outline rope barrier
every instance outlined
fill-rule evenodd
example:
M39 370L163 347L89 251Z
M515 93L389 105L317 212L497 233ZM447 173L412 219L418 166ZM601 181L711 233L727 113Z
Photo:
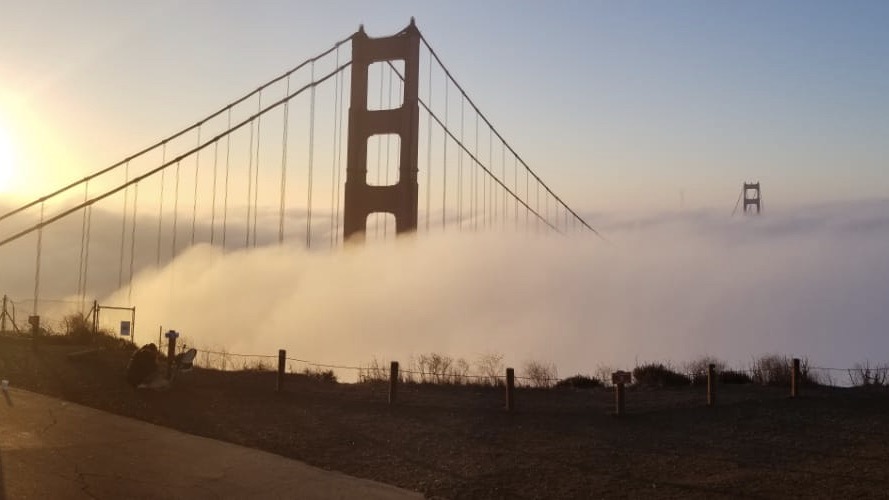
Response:
M92 205L124 189L129 186L142 181L164 170L170 166L204 148L216 141L232 133L246 125L256 118L255 114L211 139L200 146L182 153L175 158L155 168L132 179L128 182L120 185L60 213L40 223L18 232L0 241L0 247L70 215L79 210ZM274 109L308 89L319 85L351 65L350 61L340 66L321 78L300 88L285 98L268 105L261 113L266 113Z

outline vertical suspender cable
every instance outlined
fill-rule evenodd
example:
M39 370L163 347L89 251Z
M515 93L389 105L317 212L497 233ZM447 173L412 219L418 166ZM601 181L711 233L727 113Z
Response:
M79 261L78 281L77 292L78 296L80 296L82 291L83 281L84 253L86 237L87 209L84 208L82 220L81 239L81 245ZM89 182L88 179L84 184L84 204L88 200ZM81 314L83 311L83 304L81 304Z
M391 147L391 142L392 136L387 134L386 138L387 142L386 150L385 177L385 185L389 186L390 179L390 175L389 171L390 167ZM389 76L387 102L387 109L392 109L393 72L390 68L388 72ZM388 225L388 216L384 215L383 222L383 239L387 239Z
M432 158L432 116L431 112L427 111L428 120L427 123L427 159L426 182L426 230L428 233L430 226L430 220L431 200L432 196L431 191L432 185L431 181L432 177L432 168L431 164ZM430 54L429 59L428 94L429 107L432 108L432 95L433 90L432 79L433 59Z
M129 267L128 290L128 302L131 307L132 305L133 279L134 269L136 232L136 227L139 186L137 182L134 186L133 214L131 232L130 258Z
M229 189L230 165L230 155L231 129L231 108L229 107L227 112L228 118L228 122L226 138L226 154L225 169L224 190L223 213L222 242L223 251L225 251L227 231L227 213Z
M331 185L330 232L330 249L334 248L336 239L334 228L336 219L335 206L337 178L336 179L337 167L336 157L337 145L337 129L339 116L338 97L340 82L339 73L335 79L335 89L333 97L334 103L334 113L332 139L333 147L331 161ZM337 47L336 54L336 67L339 67L339 47Z
M442 204L443 208L442 215L442 224L443 230L446 226L446 205L447 183L447 152L448 130L449 100L449 81L445 78L445 126L443 130L444 145L443 146L443 197Z
M460 127L460 147L458 151L458 177L457 184L458 188L457 193L458 217L458 229L462 232L463 220L463 162L464 156L462 147L464 144L464 119L465 97L461 94Z
M473 169L474 195L475 209L473 213L474 223L474 229L478 231L479 207L479 201L478 197L479 191L478 177L479 171L479 166L475 165ZM474 154L475 158L479 158L479 117L478 112L476 112L475 121L475 141ZM481 213L485 213L483 209Z
M215 224L216 212L217 190L218 168L218 156L219 142L218 138L214 143L213 170L212 181L211 215L210 230L210 241L211 247L215 242Z
M180 173L181 165L179 160L176 164L175 175L174 205L172 236L171 255L171 260L175 259L177 251L178 215L179 194L180 178Z
M252 186L253 178L253 160L254 156L253 149L254 136L255 120L250 120L250 141L248 153L248 174L247 197L246 231L245 240L245 248L249 248L251 232L250 231L252 204L252 196L253 190Z
M493 129L489 126L489 158L488 167L491 173L492 178L488 180L489 189L490 189L489 201L491 205L490 208L490 227L492 228L496 225L497 209L496 211L497 205L496 201L497 197L495 189L495 184L493 181L494 174L493 157Z
M525 199L526 203L525 220L525 230L528 231L528 227L530 212L530 200L529 181L529 177L530 171L526 167L525 172Z
M382 176L381 172L382 166L382 153L383 149L382 144L382 135L377 133L377 153L376 176L376 185L381 185L382 181ZM380 75L379 96L377 109L383 109L383 99L385 83L384 82L384 78L385 74L382 65L379 66ZM374 233L376 238L379 238L380 230L380 213L373 213L374 227Z
M344 118L343 117L343 98L345 82L343 71L336 75L340 82L338 96L339 110L338 114L339 118L339 123L337 131L338 143L338 147L336 152L337 158L337 171L336 194L336 212L334 233L337 243L339 240L339 219L341 198L342 176L342 155L343 145L342 134Z
M124 191L124 199L122 215L122 221L120 237L119 267L118 280L118 289L122 288L123 268L125 244L126 225L128 210L128 187ZM125 165L125 183L129 182L129 161L127 161Z
M514 217L515 215L515 230L518 231L519 221L519 214L518 181L518 160L516 156L514 156L514 176L513 191L516 195L515 200Z
M280 191L279 222L278 243L282 246L284 239L284 225L286 205L286 176L287 164L288 142L289 118L289 100L284 103L283 114L282 151ZM289 96L290 92L290 76L288 75L286 82L285 96Z
M160 267L161 259L161 245L163 213L165 182L165 175L166 169L161 171L161 183L159 199L158 218L157 243L157 258L156 263L157 267ZM161 165L166 164L166 143L164 143L162 149L162 160Z
M87 206L86 244L85 253L84 257L83 278L83 285L81 293L81 303L84 304L86 299L88 276L88 270L91 241L91 227L92 205ZM80 308L83 309L83 304Z
M311 81L312 85L310 93L311 94L310 111L310 116L308 172L307 205L307 222L306 241L307 248L311 248L312 194L313 187L312 183L313 173L314 139L315 117L315 96L316 92L315 81L315 66L314 61L311 64Z
M254 185L253 204L253 247L256 248L257 238L257 227L258 205L259 182L260 162L261 140L261 132L262 106L261 102L262 98L262 91L260 88L258 95L258 104L256 134L256 149L255 172Z
M194 179L193 212L191 231L191 245L195 245L196 229L196 215L198 200L199 173L200 167L200 157L201 151L199 148L195 155L195 174ZM201 141L201 126L199 125L197 129L197 146L200 147Z
M44 220L44 210L45 206L44 202L41 202L40 209L40 222L41 226L38 230L37 237L37 248L36 257L35 276L34 295L33 310L32 314L36 316L38 312L39 296L40 273L41 269L42 245L42 239L43 229L42 225Z
M501 150L502 178L503 185L505 186L507 181L506 172L506 151L505 142L501 141ZM506 196L507 194L505 190L501 191L502 203L502 225L503 229L505 229L507 217L507 200Z

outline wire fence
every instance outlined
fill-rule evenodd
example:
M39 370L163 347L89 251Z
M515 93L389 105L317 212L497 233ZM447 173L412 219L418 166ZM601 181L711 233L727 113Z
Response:
M499 357L482 361L476 369L485 373L473 373L469 363L438 354L412 356L405 367L398 370L399 381L405 383L429 384L503 386L507 381L506 368ZM832 387L874 386L889 386L889 363L863 363L847 368L840 368L810 365L807 359L801 359L800 375L802 384ZM284 357L285 372L321 376L329 379L360 383L389 381L391 362L374 359L365 364L357 365L327 363L293 357ZM731 368L719 365L715 372L721 384L784 385L789 383L793 372L792 357L771 355L755 359L749 368ZM514 377L517 386L533 388L612 386L611 374L616 370L600 366L595 374L558 377L554 365L530 362L524 365ZM224 350L197 349L195 365L201 368L225 371L277 371L279 355L237 353ZM707 365L685 369L677 369L661 364L643 364L630 370L633 384L639 386L671 387L707 384ZM189 347L182 343L177 349L181 353Z

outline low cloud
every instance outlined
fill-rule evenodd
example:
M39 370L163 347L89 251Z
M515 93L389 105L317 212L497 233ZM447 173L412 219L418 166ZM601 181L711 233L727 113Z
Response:
M505 233L438 233L334 251L305 251L297 244L224 252L205 243L191 248L159 270L142 264L133 285L133 303L138 307L137 340L155 340L159 325L179 330L196 345L235 352L273 354L282 347L292 356L326 363L359 364L374 358L407 360L413 355L434 351L471 359L486 352L501 352L512 366L529 359L555 362L561 375L593 372L600 363L620 368L651 360L683 361L708 353L744 365L755 355L777 352L809 357L813 364L846 367L865 360L886 361L889 356L889 201L818 206L794 213L771 212L761 217L733 218L705 213L663 214L633 221L602 217L599 222L610 244L588 234L563 237ZM101 300L110 304L127 303L128 290L110 291ZM114 282L116 288L117 258L112 258ZM7 274L0 274L0 285L7 287Z

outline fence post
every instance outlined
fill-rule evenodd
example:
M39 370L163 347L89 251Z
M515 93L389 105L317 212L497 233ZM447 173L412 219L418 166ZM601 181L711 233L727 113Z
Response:
M99 318L99 306L97 300L94 300L93 305L93 332L94 334L98 332Z
M176 336L172 335L168 335L167 370L166 375L169 380L173 372L172 371L173 361L174 361L176 354L175 355L176 341Z
M615 386L615 405L616 403L615 414L616 416L620 416L624 415L625 411L625 384L622 382L618 382Z
M279 349L278 354L278 366L277 379L276 392L281 392L283 389L285 369L286 354L286 350L282 349Z
M799 393L800 371L800 358L793 358L792 362L791 385L791 397L794 398L798 397Z
M709 364L707 372L707 406L714 406L716 402L716 375L715 371L716 365L714 364Z
M506 407L507 411L512 412L515 406L514 395L515 376L513 368L506 368Z
M399 363L396 361L392 361L390 365L389 397L389 404L391 405L395 404L397 396L397 385L399 373Z

